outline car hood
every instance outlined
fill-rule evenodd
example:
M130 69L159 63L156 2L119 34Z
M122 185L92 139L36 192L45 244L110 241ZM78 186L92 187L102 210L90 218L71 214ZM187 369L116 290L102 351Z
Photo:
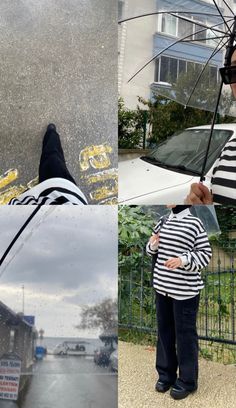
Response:
M119 202L121 203L136 198L150 194L152 194L181 185L186 184L193 180L195 176L180 173L151 164L139 158L135 158L135 159L123 161L119 163Z

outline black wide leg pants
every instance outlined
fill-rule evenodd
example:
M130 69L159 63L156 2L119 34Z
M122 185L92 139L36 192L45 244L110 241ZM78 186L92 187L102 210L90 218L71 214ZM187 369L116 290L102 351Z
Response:
M159 375L159 380L171 384L177 384L188 390L193 390L197 388L198 372L198 338L196 326L196 322L200 296L200 294L190 299L184 300L176 300L168 296L164 296L158 293L156 295L156 306L158 330L157 350L156 361L156 368ZM177 370L179 367L179 375L177 379Z
M59 134L55 130L51 129L46 131L43 141L43 145L39 168L39 183L40 183L50 178L63 178L68 180L75 184L76 183L72 176L67 168L63 151L60 140Z

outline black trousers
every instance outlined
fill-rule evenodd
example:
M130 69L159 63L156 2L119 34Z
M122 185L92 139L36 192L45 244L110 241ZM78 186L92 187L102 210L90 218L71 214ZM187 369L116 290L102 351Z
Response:
M76 184L76 183L72 176L67 168L66 164L63 150L61 144L59 135L56 131L52 130L48 130L45 134L43 141L43 145L39 168L39 181L40 183L50 178L63 178L68 180Z
M156 306L158 329L156 364L156 368L159 375L159 380L171 384L177 384L188 390L193 390L197 388L198 372L198 338L196 326L196 322L200 296L200 294L190 299L184 300L176 300L168 296L164 296L156 293ZM179 375L177 379L177 370L179 367Z

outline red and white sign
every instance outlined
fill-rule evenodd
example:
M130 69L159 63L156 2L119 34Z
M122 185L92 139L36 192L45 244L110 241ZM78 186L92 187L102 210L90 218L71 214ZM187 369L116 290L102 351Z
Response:
M18 396L20 378L21 368L21 362L20 360L10 359L1 359L0 362L0 399L11 400L17 400Z

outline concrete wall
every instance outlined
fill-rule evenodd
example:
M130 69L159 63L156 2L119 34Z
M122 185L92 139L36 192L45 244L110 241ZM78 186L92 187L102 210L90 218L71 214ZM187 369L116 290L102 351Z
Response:
M4 323L6 322L0 321L0 356L9 351L10 341L10 328Z
M29 368L32 364L33 352L34 346L34 342L33 333L31 329L22 324L16 329L15 335L14 350L15 354L16 353L19 355L22 361L22 369L23 371Z
M0 318L0 357L6 353L16 353L20 357L22 364L22 372L28 372L33 363L33 359L35 346L35 331L34 327L29 325L23 321L20 317L13 312L2 304L1 303Z
M142 96L147 99L150 97L150 90L149 86L152 81L153 83L155 63L153 63L148 67L133 80L129 83L127 82L136 70L140 68L145 61L152 56L153 50L153 35L156 30L156 16L152 16L128 22L122 25L121 32L119 33L120 39L119 72L119 85L120 95L124 98L126 106L131 109L136 109L138 102L137 96ZM155 0L133 0L126 0L124 4L124 11L125 15L136 15L144 10L155 10Z

